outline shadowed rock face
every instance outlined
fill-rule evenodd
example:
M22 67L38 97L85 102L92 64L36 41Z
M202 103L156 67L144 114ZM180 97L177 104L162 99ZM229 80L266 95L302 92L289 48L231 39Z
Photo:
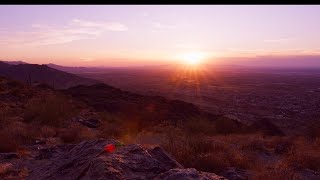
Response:
M119 141L99 139L100 140L84 141L75 145L63 145L52 148L39 151L34 159L23 161L28 168L30 173L27 179L44 179L48 180L53 179L67 180L80 179L161 179L220 179L223 178L212 173L208 173L200 172L194 169L185 169L165 152L160 147L148 148L144 148L139 145L133 144L119 147L112 153L103 151L105 145L112 143L113 144L119 143Z

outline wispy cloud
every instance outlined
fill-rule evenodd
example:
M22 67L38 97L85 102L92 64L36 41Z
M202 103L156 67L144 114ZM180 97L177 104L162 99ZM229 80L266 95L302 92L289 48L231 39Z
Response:
M294 56L301 55L320 55L320 49L318 48L311 49L297 48L287 48L275 50L261 49L241 49L233 48L229 48L224 51L225 54L234 55L248 55L252 56L253 55L257 56L272 55L286 55L284 56L291 55L296 55Z
M91 58L82 58L80 59L84 62L88 62L95 61L95 59Z
M154 28L163 30L167 30L176 28L176 26L167 24L165 24L157 22L153 22L151 23Z
M78 19L74 19L66 25L62 26L53 26L45 24L31 24L31 31L21 32L11 32L8 30L2 30L0 36L0 44L5 44L9 46L17 46L15 47L24 46L37 46L46 45L59 44L66 43L78 40L87 39L94 39L98 37L105 32L110 31L126 31L129 29L125 25L120 23L114 22L99 22L87 21Z
M141 15L144 17L148 17L149 15L149 13L145 12L144 11Z
M91 28L97 28L102 30L115 31L127 31L128 29L126 25L116 22L105 22L107 23L100 22L96 22L88 21L77 19L73 19L72 23L75 25L82 27Z
M0 33L6 32L7 30L7 29L0 27Z
M264 42L271 43L279 43L288 42L294 40L294 38L280 38L278 39L270 39L264 40Z
M179 43L174 45L175 48L186 49L195 49L200 48L202 47L196 44L188 43Z

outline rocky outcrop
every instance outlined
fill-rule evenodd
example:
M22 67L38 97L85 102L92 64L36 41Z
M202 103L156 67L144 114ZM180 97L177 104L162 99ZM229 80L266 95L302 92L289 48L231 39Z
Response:
M230 167L226 169L220 174L222 175L230 180L246 180L251 179L248 177L252 177L256 174L252 171L244 170L245 169L240 169L232 167Z
M101 125L101 121L98 117L96 113L88 111L82 111L84 112L79 112L81 113L77 116L72 118L72 120L80 123L85 126L89 127L90 128L97 128Z
M217 175L213 173L203 172L198 171L195 169L194 168L182 169L175 168L163 173L162 173L155 178L154 180L180 180L178 179L185 180L213 180L211 179L218 180L226 180L226 178Z
M61 145L49 148L39 149L31 156L17 160L12 163L16 167L25 167L28 171L27 179L46 180L60 179L58 180L100 179L157 179L155 180L164 179L168 180L173 179L224 179L223 177L210 173L201 172L192 168L186 169L171 157L160 147L144 148L142 146L135 144L119 146L112 152L103 151L106 144L122 144L115 140L111 140L97 139L99 140L84 141L78 144L65 145Z

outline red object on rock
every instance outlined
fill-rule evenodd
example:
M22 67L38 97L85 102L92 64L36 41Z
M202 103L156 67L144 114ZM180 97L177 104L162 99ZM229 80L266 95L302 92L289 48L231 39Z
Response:
M116 148L115 145L111 144L109 144L104 147L105 151L109 152L113 152L115 149Z

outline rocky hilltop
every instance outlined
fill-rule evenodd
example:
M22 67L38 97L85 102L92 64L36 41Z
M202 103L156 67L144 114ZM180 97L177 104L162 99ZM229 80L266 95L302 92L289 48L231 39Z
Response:
M1 154L0 161L7 164L6 169L7 173L1 178L8 179L15 179L24 178L22 172L27 175L26 179L39 180L44 180L57 179L64 180L75 179L79 180L92 179L152 179L158 180L163 179L169 180L186 179L191 179L216 180L225 178L212 173L202 172L192 168L185 168L171 157L160 147L154 147L144 148L140 145L136 144L123 145L112 152L103 151L106 144L119 144L120 142L112 139L108 140L102 139L94 140L84 141L78 144L61 145L53 147L45 147L41 145L37 145L29 147L31 153L24 157L20 157L16 153L5 154Z
M309 132L308 136L293 137L283 134L278 128L268 121L262 121L249 126L232 119L215 114L204 112L195 105L181 101L167 99L159 96L145 96L125 91L103 84L98 84L86 86L82 85L63 90L57 90L45 84L31 85L0 76L0 179L71 179L220 179L224 177L232 180L251 179L320 179L320 155L319 126L313 125ZM104 152L106 144L114 144L119 145L114 152ZM121 143L113 139L119 140L127 145Z

